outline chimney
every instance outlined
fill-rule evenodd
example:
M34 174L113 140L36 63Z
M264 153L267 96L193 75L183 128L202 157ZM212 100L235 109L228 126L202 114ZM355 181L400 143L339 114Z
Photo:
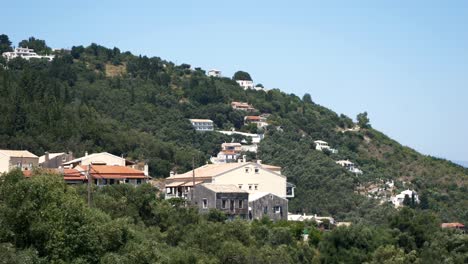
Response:
M45 152L45 160L46 162L49 161L49 152Z
M174 176L175 174L175 172L171 170L170 172L170 176Z
M246 155L243 155L242 160L245 164L246 161Z
M144 174L145 176L149 176L149 168L147 163L145 163L144 168Z
M85 152L85 156L88 156L88 152L86 150Z

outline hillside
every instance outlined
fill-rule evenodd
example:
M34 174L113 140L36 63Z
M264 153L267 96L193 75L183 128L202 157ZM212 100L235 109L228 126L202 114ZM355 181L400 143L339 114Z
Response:
M1 61L0 76L0 148L27 149L40 156L46 151L73 151L77 156L86 152L104 151L149 162L152 177L167 177L170 171L184 172L190 169L193 156L198 165L204 164L210 156L219 152L221 142L231 141L230 137L215 132L195 133L187 118L208 118L213 120L217 129L250 130L243 125L244 114L229 107L232 101L250 102L260 113L269 113L271 126L267 128L257 157L265 162L284 167L283 173L297 186L296 197L290 204L291 211L335 215L341 219L354 219L368 221L387 205L378 206L378 201L365 196L367 189L393 179L398 190L414 187L422 197L421 209L436 212L443 221L468 221L468 202L466 198L468 182L468 169L443 160L425 156L389 138L369 125L355 131L343 131L355 126L350 118L314 103L308 94L302 98L274 89L267 92L249 90L245 91L229 78L207 77L204 70L185 64L178 65L157 57L136 56L128 52L122 52L117 48L109 49L92 43L89 47L74 46L70 53L62 53L52 62L36 60L27 61L20 59ZM334 162L341 159L351 159L365 172L357 177ZM340 152L334 154L315 150L313 141L318 139L325 140ZM312 99L314 90L321 87L311 87Z

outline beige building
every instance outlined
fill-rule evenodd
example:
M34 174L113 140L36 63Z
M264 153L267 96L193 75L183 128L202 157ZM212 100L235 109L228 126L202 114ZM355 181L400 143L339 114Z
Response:
M67 162L63 163L63 166L71 168L73 168L79 165L87 165L91 164L100 165L109 165L124 166L128 165L132 163L121 157L105 152L89 154L86 151L85 156L71 160Z
M208 164L183 174L176 175L172 175L166 179L166 198L180 197L184 198L193 186L201 183L230 184L237 186L240 190L244 190L251 194L261 192L268 192L283 198L287 198L287 184L286 177L281 174L281 167L251 162L237 162L239 163Z
M33 168L38 166L38 157L30 152L26 150L0 150L0 173L5 173L10 171L16 168L20 168L23 171L28 170L32 170Z
M66 152L57 153L53 153L45 152L45 154L44 155L39 157L39 166L43 168L58 168L63 167L63 163L69 162L69 161L73 160L73 154L72 152L64 153Z

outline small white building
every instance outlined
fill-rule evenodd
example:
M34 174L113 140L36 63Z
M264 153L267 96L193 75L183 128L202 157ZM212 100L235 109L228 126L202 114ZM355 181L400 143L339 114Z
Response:
M235 135L233 134L241 135L246 137L250 137L252 139L252 143L254 144L258 144L264 138L264 134L258 134L246 133L233 130L231 131L217 131L220 133L227 135ZM243 143L245 143L244 141Z
M249 80L236 80L237 83L245 90L250 89L254 89L254 86L253 81Z
M333 153L338 153L338 150L331 148L328 144L328 143L322 140L316 140L315 142L314 140L316 150L323 151L325 149Z
M214 129L213 121L209 119L190 119L190 121L192 125L195 129L197 131L213 131Z
M268 126L267 118L263 116L245 116L244 119L244 124L246 125L251 124L255 124L258 128L262 128Z
M348 160L338 160L340 161L336 161L336 163L345 168L349 171L356 174L363 174L362 170L358 169L353 162L352 162Z
M222 77L221 72L221 71L216 69L212 69L208 71L207 75L210 77Z
M408 196L410 200L411 200L414 195L414 201L415 203L419 203L419 198L417 194L414 190L410 190L408 189L395 196L392 196L391 199L392 204L397 208L402 206L404 205L403 203L406 195L407 196Z
M33 58L40 59L46 59L50 61L52 61L54 57L54 55L48 55L42 56L35 53L33 49L25 48L19 47L21 48L15 48L14 51L10 52L5 52L1 55L8 61L15 58L20 57L24 59L29 60Z

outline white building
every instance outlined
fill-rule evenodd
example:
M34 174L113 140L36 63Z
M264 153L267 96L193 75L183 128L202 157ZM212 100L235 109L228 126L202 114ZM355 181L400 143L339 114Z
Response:
M268 126L267 118L263 116L245 116L244 119L244 124L246 125L251 124L251 123L256 125L258 128L262 128Z
M0 174L9 172L12 170L17 168L23 171L32 170L33 168L38 166L38 162L39 158L32 153L26 150L0 150Z
M217 131L220 133L227 135L235 135L233 134L241 135L246 137L250 137L252 139L252 143L254 144L258 144L264 138L264 134L258 134L246 133L233 130L231 131ZM244 143L246 143L245 141Z
M281 174L281 167L251 162L240 161L235 163L212 164L208 164L191 171L181 174L172 175L166 179L166 198L181 197L185 197L190 189L195 185L203 183L224 184L232 184L236 186L241 190L244 190L250 193L267 192L271 193L283 198L288 197L287 193L295 193L287 190L287 185L286 176Z
M22 47L18 48L15 48L15 50L11 52L5 52L2 54L6 59L8 61L15 58L20 57L24 59L29 60L33 58L40 59L46 59L50 61L52 61L54 57L53 55L48 55L42 56L35 53L33 49L25 48L20 48Z
M249 80L236 80L237 83L245 90L250 89L254 89L254 86L253 81Z
M419 198L416 192L412 190L405 190L399 194L391 197L391 201L392 203L395 207L396 208L403 206L403 201L404 203L405 196L408 196L411 201L412 198L414 194L414 199L415 203L419 203Z
M314 142L316 146L316 150L323 151L325 149L333 153L338 153L338 150L334 149L329 146L327 142L320 140L319 140L314 141Z
M213 69L209 70L207 75L210 77L222 77L221 72L221 71L216 69Z
M349 171L356 174L363 174L362 170L358 169L353 162L352 162L348 160L338 160L340 161L336 161L336 163L345 168Z
M190 121L192 125L195 129L197 131L212 131L214 130L213 121L208 119L190 119Z

